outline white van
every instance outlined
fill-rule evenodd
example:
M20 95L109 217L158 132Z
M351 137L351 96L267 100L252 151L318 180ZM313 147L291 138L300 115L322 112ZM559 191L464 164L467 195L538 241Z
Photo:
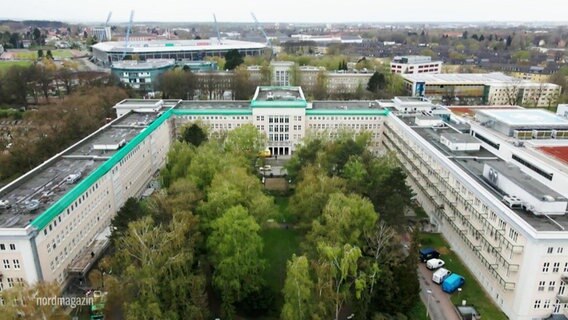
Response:
M445 264L445 262L444 261L440 259L435 258L427 261L426 266L428 269L433 270L437 269L444 266Z
M440 268L435 272L433 274L432 280L434 283L441 284L448 276L452 274L452 272L444 268Z

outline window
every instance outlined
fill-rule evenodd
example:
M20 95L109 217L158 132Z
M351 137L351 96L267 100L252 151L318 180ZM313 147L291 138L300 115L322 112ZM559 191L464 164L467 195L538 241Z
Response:
M510 229L509 233L509 237L514 241L516 242L518 238L518 234L514 229Z
M563 247L558 247L557 250L557 254L562 254L563 252Z
M548 173L532 164L529 162L521 158L516 155L513 155L511 159L515 160L530 169L549 180L552 180L553 176L553 174L552 173Z
M14 269L19 270L20 268L20 264L18 259L13 259Z
M550 280L549 285L548 291L554 291L555 287L555 281L551 281Z
M553 265L553 270L551 271L555 273L559 272L559 268L560 264L559 262L555 262Z
M542 272L546 272L544 273L548 272L550 264L549 262L545 262L543 265Z
M6 250L5 245L4 244L0 244L0 250Z
M544 291L545 285L545 281L539 281L538 290L539 291Z
M15 244L10 244L10 250L16 250L16 248Z
M565 263L563 272L568 272L568 263Z
M553 247L548 247L547 252L548 254L552 254L553 252Z
M550 306L550 299L546 299L544 302L543 307L544 309L548 309Z
M534 308L537 309L539 309L540 308L541 300L535 300L534 304Z
M7 278L8 287L11 288L14 286L14 279L12 278Z
M4 269L10 269L10 263L9 259L4 259L3 261L3 265Z

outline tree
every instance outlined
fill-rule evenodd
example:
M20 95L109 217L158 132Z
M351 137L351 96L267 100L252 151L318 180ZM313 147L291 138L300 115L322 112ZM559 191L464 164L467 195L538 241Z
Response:
M328 201L331 194L345 190L345 182L341 179L337 177L329 177L317 169L313 166L307 166L302 172L302 179L297 185L294 193L290 200L290 205L289 210L293 217L302 224L310 225L314 219L318 218L322 213Z
M51 50L47 50L46 57L47 58L53 60L54 58Z
M2 306L0 306L0 310L4 319L18 319L22 318L29 319L40 319L59 320L68 319L68 315L65 311L64 307L53 302L49 303L42 303L43 298L48 299L52 299L52 297L60 297L59 285L55 283L39 282L32 286L23 283L21 284L16 283L14 287L3 290L0 294L0 298L2 302Z
M468 32L466 29L462 34L462 39L468 39Z
M375 71L369 80L367 86L367 90L376 95L378 94L380 90L383 90L386 86L386 79L384 74Z
M225 54L225 58L226 62L224 68L227 70L232 70L243 63L244 61L243 57L237 49L231 49Z
M281 314L281 320L295 320L312 319L312 306L314 302L313 289L314 291L314 284L310 276L308 260L305 256L300 256L298 257L294 254L287 264L286 278L283 289L284 303Z
M37 54L38 59L39 59L43 58L44 54L43 50L42 49L38 49Z
M118 211L111 221L112 229L112 238L117 239L124 235L128 230L128 225L129 223L140 219L148 214L142 206L139 200L131 197L127 199L127 200L124 204Z
M34 28L33 31L33 38L34 42L38 45L41 45L41 32L38 28Z
M313 98L319 100L326 99L328 95L328 85L327 83L328 81L326 72L324 70L320 70L317 75L316 79L316 83L313 90Z
M339 316L342 308L345 302L353 298L352 294L354 293L356 299L360 298L362 292L367 285L366 275L359 270L358 263L361 256L361 251L358 247L347 244L340 246L332 246L324 244L318 244L318 250L319 256L318 263L322 268L319 269L322 273L318 275L319 280L326 282L330 287L331 296L321 296L319 297L325 304L333 306L333 316L335 320L339 320Z
M187 125L181 128L182 134L182 141L190 144L196 147L198 147L203 143L207 141L207 134L205 130L199 125L195 123L190 124L192 125Z
M247 124L239 127L228 132L227 136L224 142L224 148L226 152L252 160L257 157L258 153L266 149L267 138L265 134L257 129L253 124Z
M255 87L250 80L250 74L245 65L239 65L234 71L233 79L232 84L232 88L233 98L236 100L249 100L253 95L255 91Z
M378 218L378 214L375 211L373 205L369 200L357 195L345 195L341 193L335 193L330 196L321 216L319 219L314 220L312 230L307 237L313 245L323 242L329 244L341 245L347 243L361 247L366 243L365 237L373 228Z
M261 275L266 262L261 258L263 247L262 239L259 234L260 227L243 206L236 206L226 211L222 217L213 222L213 231L207 242L210 254L210 258L215 268L213 275L213 286L220 291L222 298L222 305L225 317L230 319L234 314L234 303L243 299L249 294L258 290L261 286L263 281Z

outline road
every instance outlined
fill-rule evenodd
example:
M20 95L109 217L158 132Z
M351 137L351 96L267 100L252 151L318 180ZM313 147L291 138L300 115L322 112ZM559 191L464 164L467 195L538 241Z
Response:
M450 296L441 290L442 287L431 281L432 275L432 271L427 269L424 263L420 263L418 267L418 274L421 290L420 296L430 313L430 319L437 320L460 320L453 305L450 300ZM427 291L429 288L432 292L428 304L428 295Z

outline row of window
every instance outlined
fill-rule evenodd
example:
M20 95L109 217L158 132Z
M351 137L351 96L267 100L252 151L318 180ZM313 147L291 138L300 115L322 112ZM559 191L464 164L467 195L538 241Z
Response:
M330 121L339 120L353 120L357 121L358 120L363 121L368 120L366 121L373 120L379 120L379 117L375 116L357 116L359 117L351 116L311 116L307 118L310 120L332 120Z
M554 262L552 265L552 270L551 267L550 269L551 264L550 262L545 262L543 263L542 272L544 273L548 273L549 271L551 269L552 273L557 273L559 272L561 263L559 262ZM568 273L568 262L566 263L564 263L563 270L564 273Z
M358 129L367 130L376 129L380 128L380 124L375 123L371 124L350 124L340 123L337 123L333 124L310 124L309 127L313 129L323 130L328 129L347 128Z
M8 288L10 288L14 287L15 284L22 284L24 283L24 279L22 278L13 278L9 277L11 278L6 278L6 283L7 281ZM0 277L0 292L4 289L4 285L2 280ZM0 305L3 305L3 299L0 298Z
M548 247L547 250L547 254L553 254L554 252L554 247ZM558 254L562 254L563 252L563 247L557 247L556 249L556 253Z
M11 264L9 259L3 259L3 266L5 270L7 270L11 269ZM20 267L20 262L18 259L14 259L12 260L13 264L13 268L14 270L18 270L22 267Z
M14 244L9 244L9 248L11 251L15 251L16 249L16 245ZM6 251L7 248L5 244L0 244L0 251Z

